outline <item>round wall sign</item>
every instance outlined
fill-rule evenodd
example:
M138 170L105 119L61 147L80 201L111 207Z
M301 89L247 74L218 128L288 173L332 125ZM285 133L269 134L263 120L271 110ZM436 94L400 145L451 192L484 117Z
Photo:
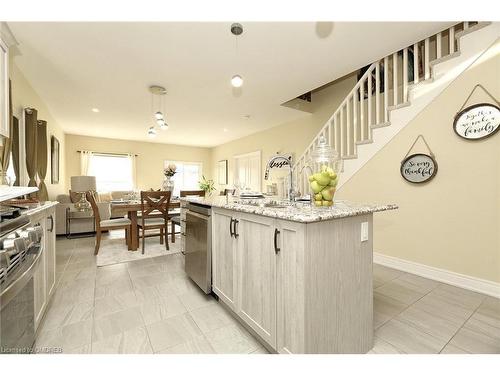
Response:
M500 108L495 105L487 103L480 103L467 107L455 116L454 125L454 131L462 138L470 140L477 140L485 138L495 134L500 128Z
M409 182L414 183L422 183L426 182L430 180L436 175L438 167L436 162L434 158L429 155L418 153L409 156L405 158L401 164L400 172L403 178Z

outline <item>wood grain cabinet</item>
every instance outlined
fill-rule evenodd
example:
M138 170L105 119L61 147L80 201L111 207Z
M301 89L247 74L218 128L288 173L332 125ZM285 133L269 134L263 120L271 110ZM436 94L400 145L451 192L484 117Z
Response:
M55 207L51 207L43 211L32 215L31 220L34 225L40 225L43 230L43 237L42 244L43 250L37 270L34 275L34 297L35 319L35 330L37 329L43 317L50 299L55 291L56 279L56 261L55 216Z
M278 353L367 353L373 346L372 238L370 230L368 241L361 241L361 222L367 222L372 228L372 214L363 215L307 224L216 208L212 209L213 290L225 304L265 342Z
M235 218L234 231L238 241L237 252L238 262L237 273L239 302L237 308L237 313L257 334L274 348L276 344L276 269L277 254L274 249L274 239L275 219L266 217L242 213Z
M231 211L221 210L214 210L212 214L212 289L222 301L234 311L236 311L237 305L236 301L237 279L237 265L236 261L237 239L233 234L233 226L234 220Z

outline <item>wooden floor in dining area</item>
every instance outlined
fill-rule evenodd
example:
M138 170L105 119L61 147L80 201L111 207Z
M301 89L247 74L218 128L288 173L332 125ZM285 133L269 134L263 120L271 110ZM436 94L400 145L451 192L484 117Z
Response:
M97 267L93 253L93 238L78 239L57 239L57 270L58 284L56 292L42 324L36 346L62 348L63 353L248 353L267 353L266 349L255 339L212 297L204 295L184 273L184 259L182 254L175 254L101 267ZM374 308L375 342L371 353L500 353L500 300L385 267L374 265Z

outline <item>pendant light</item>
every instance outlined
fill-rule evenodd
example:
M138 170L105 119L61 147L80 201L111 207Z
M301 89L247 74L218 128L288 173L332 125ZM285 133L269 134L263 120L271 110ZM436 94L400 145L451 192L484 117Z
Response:
M152 126L148 129L148 137L152 138L156 137L157 133L156 129Z
M241 24L237 23L233 23L231 26L231 32L234 36L235 34L236 48L236 61L238 57L238 36L242 34L243 32L243 28ZM241 75L237 74L235 74L231 79L231 85L236 88L242 87L243 83L243 79Z
M154 85L149 87L149 91L151 94L151 110L155 124L158 125L161 130L167 130L169 126L166 122L164 112L164 101L163 99L167 92L165 88L161 86ZM149 137L153 138L158 134L154 126L150 126L147 133ZM159 97L158 103L155 108L155 97Z

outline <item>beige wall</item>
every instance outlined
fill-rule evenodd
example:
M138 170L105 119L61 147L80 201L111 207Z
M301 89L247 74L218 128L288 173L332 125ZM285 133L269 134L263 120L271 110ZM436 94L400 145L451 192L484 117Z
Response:
M314 93L312 102L314 113L305 115L299 120L288 122L272 128L213 148L212 157L213 176L218 188L225 188L217 185L217 161L228 159L228 174L229 186L233 185L233 171L234 165L233 156L255 151L261 151L262 180L262 188L265 189L264 171L266 163L273 154L280 153L293 153L296 159L302 154L319 130L326 122L349 92L354 87L356 80L354 73Z
M67 134L65 138L66 142L66 168L67 186L70 187L70 177L76 175L80 175L80 154L76 151L85 150L103 152L134 153L138 155L136 165L138 189L160 188L163 178L163 164L164 160L191 161L203 162L203 172L209 179L211 172L210 148L192 147L146 142L132 141L91 137Z
M64 134L60 125L55 121L41 97L35 91L15 64L11 59L10 66L10 76L12 83L13 113L19 120L20 128L22 125L22 113L24 108L29 107L37 108L38 114L38 119L47 121L47 144L48 156L47 173L45 181L48 189L49 199L54 199L59 194L65 191L65 151ZM51 136L55 136L59 140L60 146L60 157L59 184L51 184L50 142ZM20 163L20 170L25 172L25 161L21 156ZM25 181L25 185L28 181L26 174Z
M500 98L500 56L497 52L496 57L479 61L455 81L339 190L338 198L362 202L397 203L400 208L396 211L375 214L374 227L374 249L382 254L500 283L500 133L480 141L466 141L455 135L452 126L454 117L475 84L480 83L490 90L496 98ZM423 134L436 156L439 169L435 178L425 185L415 185L405 182L399 174L400 162L419 133ZM470 104L492 100L480 90L471 99ZM426 151L420 145L414 151Z

